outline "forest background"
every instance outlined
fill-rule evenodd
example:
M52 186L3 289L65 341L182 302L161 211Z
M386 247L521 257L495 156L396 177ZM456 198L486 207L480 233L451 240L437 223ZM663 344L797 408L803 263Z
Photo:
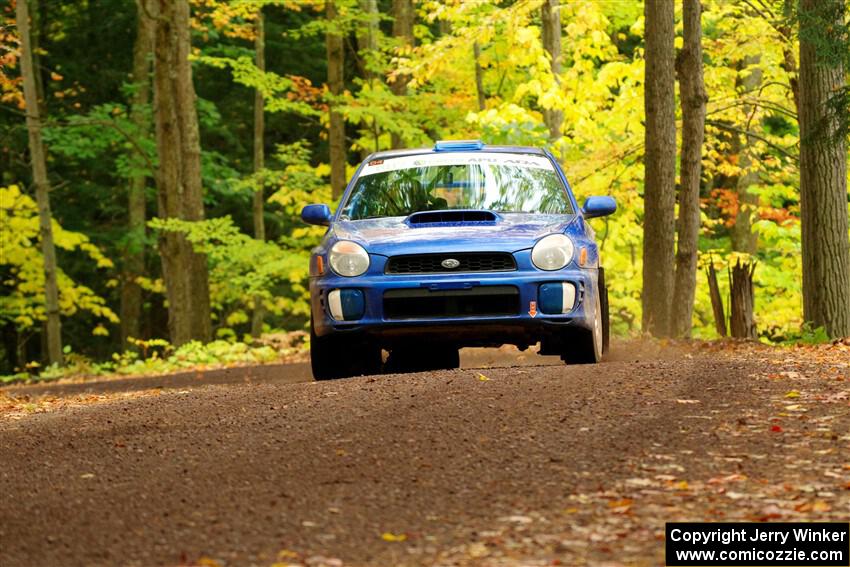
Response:
M704 270L711 264L717 271L725 319L730 315L728 269L739 260L754 264L754 336L768 342L815 341L850 335L847 166L848 20L843 0L824 1L827 11L787 0L695 1L508 0L235 0L102 0L96 1L10 0L0 14L0 374L18 375L65 362L98 370L139 369L153 353L176 352L187 362L273 359L275 350L255 340L265 332L303 330L308 326L307 275L309 252L324 232L299 221L300 207L313 202L335 203L358 162L374 150L432 145L436 139L480 138L487 143L548 147L562 164L580 202L589 195L613 195L620 207L614 216L594 221L610 292L612 331L620 335L717 337L719 332ZM653 271L694 274L693 313L661 325L647 314L645 225L651 216L665 219L669 254L651 259ZM831 193L834 260L804 269L801 176L804 170ZM695 271L683 272L673 252L675 231L683 252L684 194L693 186ZM704 112L696 168L687 165L688 122ZM659 91L669 93L667 127L647 120L647 108ZM801 119L827 123L827 131L801 137ZM828 164L826 173L804 155L808 144ZM814 290L826 290L833 314L823 314ZM812 303L804 310L805 270ZM670 81L647 89L647 76ZM703 85L686 85L696 68ZM652 137L662 132L667 146Z

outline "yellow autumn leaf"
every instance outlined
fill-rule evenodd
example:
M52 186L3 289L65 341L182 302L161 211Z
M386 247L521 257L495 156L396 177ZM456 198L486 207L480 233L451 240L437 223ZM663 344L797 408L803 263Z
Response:
M407 540L407 535L402 533L403 534L394 534L389 532L385 532L380 536L384 541L391 542L401 542Z

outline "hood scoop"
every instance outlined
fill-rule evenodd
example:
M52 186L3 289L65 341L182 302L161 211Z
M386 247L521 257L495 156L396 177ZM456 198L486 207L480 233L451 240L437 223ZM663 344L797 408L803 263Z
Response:
M427 226L442 225L494 225L499 218L496 214L487 210L442 210L438 211L426 211L413 213L404 221L412 228Z

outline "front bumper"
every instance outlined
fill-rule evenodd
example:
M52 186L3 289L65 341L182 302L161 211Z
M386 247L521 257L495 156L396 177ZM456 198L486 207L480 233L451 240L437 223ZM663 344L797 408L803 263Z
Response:
M387 257L372 255L370 269L362 276L351 278L339 276L330 271L325 275L311 278L310 287L314 331L319 337L334 333L363 333L385 346L398 342L420 339L452 343L461 346L489 346L503 344L531 345L568 328L592 329L595 305L597 270L580 268L572 264L565 269L552 272L542 271L531 265L529 249L514 253L518 270L510 272L473 272L465 273L390 275L384 273ZM385 297L407 293L417 296L447 294L462 296L466 294L486 294L488 288L502 290L515 287L518 307L505 314L441 314L415 313L402 318L385 310ZM573 285L575 290L574 306L567 313L545 314L540 306L541 284L568 283ZM329 296L333 290L360 289L363 295L363 316L353 321L339 320L338 307L333 310Z

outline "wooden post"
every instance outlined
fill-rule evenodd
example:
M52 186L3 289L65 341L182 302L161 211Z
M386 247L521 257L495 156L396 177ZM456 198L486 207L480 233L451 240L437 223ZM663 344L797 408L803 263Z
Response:
M723 303L717 279L717 273L711 260L706 268L706 274L709 286L710 296L714 318L716 331L720 337L727 337L726 323Z
M750 339L757 339L757 329L754 319L754 301L753 276L756 266L756 262L743 261L739 258L729 270L730 288L730 328L731 336L735 338Z

